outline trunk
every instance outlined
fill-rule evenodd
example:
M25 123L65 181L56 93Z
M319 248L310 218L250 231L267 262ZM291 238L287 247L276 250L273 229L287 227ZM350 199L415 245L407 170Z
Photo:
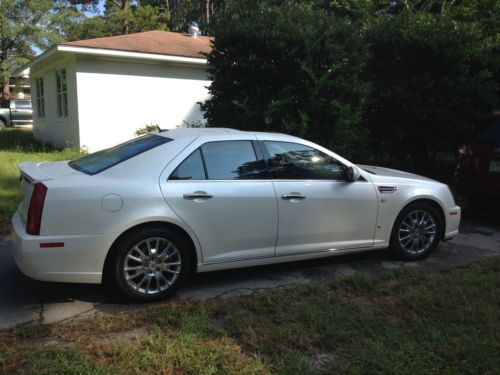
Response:
M9 99L10 97L10 83L9 74L6 74L3 78L1 83L2 91L0 94L0 99ZM5 49L2 45L2 51L1 55L0 66L7 64L8 58L7 53L8 55L7 49Z
M8 76L4 78L2 84L2 93L0 96L1 98L5 99L9 99L10 97L10 81Z
M28 211L35 183L60 178L67 175L76 175L74 174L84 175L84 174L73 169L68 165L68 161L64 161L60 162L22 162L19 166L21 177L21 184L23 191L23 200L19 207L19 213L23 222L26 223Z
M123 21L122 30L122 34L128 34L129 30L129 20L125 20ZM124 11L128 10L129 2L128 0L123 0L121 9Z
M210 21L210 0L205 0L205 16L206 24L208 25Z

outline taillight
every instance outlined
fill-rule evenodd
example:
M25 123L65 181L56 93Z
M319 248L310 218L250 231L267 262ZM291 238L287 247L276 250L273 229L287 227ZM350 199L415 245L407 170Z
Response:
M46 195L48 189L43 183L37 182L34 186L34 190L31 199L28 214L26 232L32 235L40 235L40 230L42 214Z
M464 146L460 147L458 151L460 155L467 156L473 156L473 150L471 146L463 145Z

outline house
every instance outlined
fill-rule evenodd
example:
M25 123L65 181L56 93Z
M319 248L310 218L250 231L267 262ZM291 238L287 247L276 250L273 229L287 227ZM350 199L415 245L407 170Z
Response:
M85 147L90 151L102 149L129 139L134 136L135 130L150 124L157 124L163 129L174 128L183 124L203 121L203 116L198 103L206 100L209 95L207 87L211 84L207 77L205 53L211 50L211 38L203 36L192 36L178 33L158 31L140 33L70 42L56 45L37 57L29 64L34 118L33 132L35 139L64 146Z

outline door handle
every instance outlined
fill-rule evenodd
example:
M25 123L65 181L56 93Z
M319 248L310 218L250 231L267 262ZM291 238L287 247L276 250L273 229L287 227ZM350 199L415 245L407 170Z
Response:
M291 192L293 193L285 194L281 195L281 198L285 200L303 200L307 197L299 193Z
M184 193L183 198L187 200L204 199L209 199L213 198L213 195L208 194L205 192L198 192L197 190L197 192L185 194Z

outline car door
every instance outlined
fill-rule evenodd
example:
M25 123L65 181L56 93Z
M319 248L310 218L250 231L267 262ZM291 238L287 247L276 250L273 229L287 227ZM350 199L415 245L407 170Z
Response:
M258 157L255 141L245 139L207 142L194 150L182 161L170 175L163 191L168 204L196 235L201 245L204 263L224 262L262 257L274 256L277 233L277 203L272 183L267 176L263 159Z
M349 182L343 177L345 166L333 157L314 148L300 143L273 141L264 141L263 145L268 157L275 190L277 195L279 218L279 225L276 255L298 254L319 251L331 251L372 246L377 218L377 196L373 184L365 179Z
M10 102L12 107L11 110L11 116L13 124L24 124L32 122L32 109L30 100L14 100Z

